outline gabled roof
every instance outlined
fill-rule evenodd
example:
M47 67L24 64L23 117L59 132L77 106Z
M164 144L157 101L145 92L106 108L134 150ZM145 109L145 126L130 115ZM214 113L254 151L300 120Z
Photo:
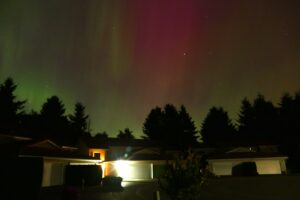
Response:
M101 140L99 139L91 138L85 141L86 145L90 148L99 148L108 149L111 147L127 147L146 148L156 147L160 148L172 150L177 150L181 148L178 146L171 145L165 144L160 141L151 140L143 139L126 139L110 138ZM204 148L209 147L205 144L201 143L196 143L198 144L192 144L191 147L196 148Z
M163 159L161 153L158 148L143 148L138 150L137 150L133 152L130 155L129 154L127 159L130 160L159 160Z
M279 146L280 144L280 142L273 140L265 140L259 139L261 140L238 140L226 141L221 141L218 143L208 145L209 147L218 148L229 148L242 147L246 147L263 146Z
M47 139L43 140L33 140L28 143L24 145L20 148L19 155L26 156L35 156L46 157L67 158L90 159L94 159L80 152L77 148L60 146L51 140Z
M31 138L20 136L8 135L4 134L0 134L0 144L11 143L15 142L16 143L20 143L29 141L33 140Z
M160 143L160 142L150 140L138 139L126 139L110 138L101 140L99 139L92 138L87 140L86 139L86 143L89 148L100 148L107 149L110 147L129 147L127 146L136 147L154 147L161 146Z
M255 152L235 152L231 153L216 153L208 155L207 158L209 160L227 159L235 159L252 158L273 158L277 157L286 158L284 159L288 158L287 156L282 154L277 153L273 153Z
M61 150L61 147L56 144L52 141L48 139L47 139L40 141L32 143L33 144L27 145L27 147L34 148L39 148L48 149Z

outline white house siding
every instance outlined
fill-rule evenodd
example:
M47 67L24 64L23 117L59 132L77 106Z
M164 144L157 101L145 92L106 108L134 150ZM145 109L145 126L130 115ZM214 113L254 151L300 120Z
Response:
M257 172L260 174L281 174L282 169L281 171L280 161L278 160L259 160L255 161L257 169Z
M210 160L209 163L210 170L216 175L221 175L219 176L226 175L232 175L232 167L233 167L244 162L255 162L257 169L258 174L262 175L271 174L281 174L286 171L284 159L261 159L257 158L259 159L248 159L250 160L244 159L229 159L223 160L225 159L215 160Z
M159 162L161 161L110 161L112 162L107 162L103 163L102 167L104 170L104 176L118 176L122 177L124 181L129 181L148 180L152 180L156 178L162 173L160 168L165 165L165 161Z
M151 164L147 163L148 164L130 164L127 166L127 170L122 174L124 180L147 180L151 179Z
M65 184L64 183L65 177L65 170L67 165L72 164L77 164L75 165L81 164L85 165L90 164L96 164L100 161L94 160L85 159L67 158L60 158L48 157L44 157L42 185L42 187L56 186Z
M233 163L231 162L215 162L213 163L212 164L212 172L216 175L231 175L231 171L233 166Z
M64 183L65 167L69 164L66 162L44 162L43 175L42 183L42 187L46 187L59 185L63 185Z

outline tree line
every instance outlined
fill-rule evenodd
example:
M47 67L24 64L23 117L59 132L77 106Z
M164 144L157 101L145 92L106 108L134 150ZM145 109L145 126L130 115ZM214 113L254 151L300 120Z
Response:
M66 115L64 105L60 99L56 96L50 96L42 106L40 112L33 111L29 112L25 112L25 108L26 100L18 100L14 93L17 87L12 78L7 78L0 86L0 133L10 135L27 136L27 137L51 139L59 143L72 144L76 143L77 137L89 136L88 127L88 115L85 114L85 107L79 102L74 105L74 113L70 115Z
M240 109L236 123L233 123L231 119L229 119L227 112L222 108L212 107L203 122L201 132L203 139L203 141L209 144L234 141L246 141L250 142L261 141L284 144L292 144L299 143L300 135L300 94L296 92L293 96L289 94L284 94L281 98L279 104L275 106L272 102L265 99L263 95L259 94L256 97L252 102L246 98L242 100Z
M298 144L300 140L300 92L293 95L285 94L281 97L279 104L275 106L272 102L265 99L263 95L258 94L252 102L246 98L242 100L239 113L238 118L235 122L229 117L228 112L221 107L214 107L210 108L208 113L201 124L198 133L194 122L188 114L183 105L179 111L172 105L167 105L162 109L158 107L151 110L144 123L143 131L148 138L174 144L183 143L187 145L195 142L199 136L204 143L211 145L232 144L245 143L253 143L260 142L282 144Z
M147 116L143 124L143 139L156 140L168 145L186 147L197 144L199 138L205 143L211 145L244 142L250 142L263 141L290 144L299 143L300 135L300 93L295 93L294 95L286 94L282 96L278 105L274 105L271 101L266 100L263 95L258 94L252 102L246 98L242 100L237 120L235 121L229 118L228 113L221 107L212 107L197 130L195 123L183 105L178 110L173 104L167 104L163 108L157 107L153 108ZM26 100L18 100L14 93L17 87L12 78L7 78L4 82L0 84L0 133L5 134L30 136L36 138L47 138L64 143L75 143L80 138L91 138L89 127L89 117L85 112L85 107L79 102L75 104L73 114L67 115L62 101L56 96L49 97L43 105L40 111L24 112ZM118 133L117 138L122 139L134 139L133 133L128 127ZM104 131L99 133L94 136L95 139L103 140L108 138L108 134Z
M77 143L79 139L83 139L92 138L89 127L90 120L88 115L85 112L85 107L82 103L78 102L74 105L74 109L73 114L66 114L65 110L65 106L58 96L51 96L43 103L40 112L33 111L29 112L25 112L25 108L26 100L19 100L15 94L17 87L12 78L7 78L4 82L0 84L0 134L23 136L42 139L51 139L59 143L73 145ZM133 133L128 127L123 130L119 130L117 138L122 139L134 139ZM105 132L100 132L93 137L97 139L106 139L110 136Z

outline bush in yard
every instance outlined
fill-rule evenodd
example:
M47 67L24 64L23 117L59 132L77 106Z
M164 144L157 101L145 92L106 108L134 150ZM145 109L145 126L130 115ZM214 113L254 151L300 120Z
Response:
M237 165L232 168L232 175L237 176L254 176L258 175L258 174L255 162L244 162L242 163Z
M102 176L102 169L100 165L86 165L83 171L84 181L86 186L91 186L100 185Z
M120 177L111 176L107 176L102 179L102 186L105 191L114 192L124 191L123 190L123 186L122 188L121 183L123 179Z
M182 155L178 157L172 165L168 165L168 169L167 169L165 174L160 180L160 184L162 188L166 191L173 200L198 200L201 192L201 186L205 179L206 174L205 163L201 161L201 157L189 151L186 155Z
M101 166L97 165L69 165L66 167L65 176L65 185L72 186L84 186L91 186L100 185L102 175L102 171Z
M0 187L1 195L0 199L24 199L37 200L40 190L42 182L43 170L43 158L27 157L23 157L7 158L3 157L0 168L0 176L1 178L0 183Z

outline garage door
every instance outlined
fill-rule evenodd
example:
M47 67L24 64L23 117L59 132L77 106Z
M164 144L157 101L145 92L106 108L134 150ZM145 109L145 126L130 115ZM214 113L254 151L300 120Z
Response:
M105 176L119 176L123 178L123 180L147 180L151 179L151 163L139 163L128 161L118 161L114 162L108 163L105 166Z
M120 174L121 177L125 180L142 180L140 179L146 180L151 179L151 165L149 164L128 164L122 171Z

